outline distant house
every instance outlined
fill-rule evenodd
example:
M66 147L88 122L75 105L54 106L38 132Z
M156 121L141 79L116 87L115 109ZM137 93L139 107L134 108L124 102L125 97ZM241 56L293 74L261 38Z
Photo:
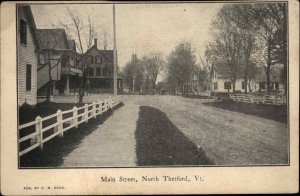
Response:
M284 68L282 64L277 64L272 66L271 65L270 76L270 85L271 91L276 92L284 93L284 84L283 80L285 80L285 78L283 78L283 74ZM255 78L256 84L256 91L261 92L266 92L267 90L267 77L265 72L262 68L261 71L257 73Z
M35 23L30 6L17 6L17 56L18 78L18 105L22 105L25 103L33 105L37 103L37 88L38 90L37 81L37 72L38 60L37 62L38 51L41 47L39 42Z
M113 92L113 50L99 50L97 47L97 39L94 39L94 44L85 54L86 61L88 65L88 83L89 87L92 92L100 93L104 93L108 92L109 93ZM121 77L120 76L119 69L118 71L118 77L117 82L118 92L122 92L122 86L123 86Z
M233 85L231 80L223 73L222 72L218 67L213 65L211 69L204 82L204 90L209 90L212 92L227 92L232 93L233 91ZM265 72L263 68L260 68L254 78L248 81L248 83L246 86L244 78L237 78L235 84L235 91L243 93L247 87L247 92L263 92L267 91L267 77ZM284 90L284 86L281 78L283 69L283 66L279 65L278 65L271 67L270 80L271 90L275 92L283 92Z
M39 53L38 60L38 78L37 82L38 86L38 96L42 96L46 95L47 89L50 87L53 95L62 94L69 94L71 85L75 89L78 85L79 77L82 76L82 72L77 62L77 56L74 40L68 40L64 29L37 29L40 41L42 48ZM52 81L49 81L49 63L50 61L51 77Z
M209 74L210 83L209 89L210 87L211 92L227 92L232 93L233 91L233 84L229 77L225 74L216 66L212 65L211 70ZM237 78L235 82L235 91L240 92L245 92L246 87L249 93L249 89L250 89L255 86L255 81L250 81L250 84L246 85L244 81L244 78Z

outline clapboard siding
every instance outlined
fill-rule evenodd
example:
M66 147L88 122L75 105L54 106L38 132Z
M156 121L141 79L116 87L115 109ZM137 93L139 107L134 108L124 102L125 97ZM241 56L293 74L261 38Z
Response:
M35 52L35 46L33 40L33 38L31 32L28 27L28 21L24 13L24 9L20 8L18 9L17 40L17 47L18 55L17 53L18 75L18 104L21 105L25 103L25 102L29 104L33 105L37 103L37 55ZM27 22L27 44L26 46L20 43L20 21L21 19ZM32 66L31 77L31 89L30 91L26 91L26 65L29 64Z

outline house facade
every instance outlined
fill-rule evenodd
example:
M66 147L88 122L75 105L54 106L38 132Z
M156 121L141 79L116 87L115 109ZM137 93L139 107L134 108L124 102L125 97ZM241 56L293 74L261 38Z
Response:
M219 70L214 66L212 66L210 71L207 76L204 82L204 89L212 92L233 93L233 84L231 80L227 77ZM244 93L247 88L247 92L251 92L262 93L267 91L267 83L266 79L267 77L265 72L263 68L260 68L254 78L248 80L246 85L244 78L237 78L235 82L235 92ZM270 77L270 81L271 91L277 93L284 92L284 85L281 78L283 68L280 64L275 66L271 67Z
M97 39L94 40L94 44L85 54L85 59L87 63L88 77L88 87L87 87L90 92L97 93L112 93L113 91L113 82L114 78L113 69L114 68L113 63L113 50L99 50L97 47ZM120 74L118 70L118 75L117 82L118 92L121 92L123 84L120 75Z
M32 105L37 104L37 88L38 90L37 81L37 72L38 62L37 60L38 52L37 52L40 48L40 44L38 38L35 22L32 14L30 6L17 6L17 58L18 80L18 105L20 106L26 103Z
M71 88L78 88L79 84L79 79L82 75L82 71L80 67L78 62L79 58L75 47L74 40L68 40L64 29L38 29L39 38L41 43L42 47L41 51L39 52L38 61L38 96L45 96L49 87L52 95L65 94L69 94ZM49 72L51 72L51 79L50 81Z

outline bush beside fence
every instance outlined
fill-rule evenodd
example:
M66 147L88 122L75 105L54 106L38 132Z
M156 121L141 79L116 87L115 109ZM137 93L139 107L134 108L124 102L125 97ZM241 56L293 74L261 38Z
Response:
M114 97L105 100L96 102L79 107L74 106L73 109L64 111L59 110L54 114L42 118L38 115L34 121L19 126L19 135L24 135L20 133L24 130L28 131L29 128L32 131L28 134L19 138L19 156L23 155L38 147L43 148L44 143L48 141L57 136L62 137L64 132L72 128L77 128L80 123L87 122L90 118L95 118L99 115L102 114L110 109L112 109L116 106L122 102L118 97ZM28 142L28 145L24 149L20 150L21 143Z

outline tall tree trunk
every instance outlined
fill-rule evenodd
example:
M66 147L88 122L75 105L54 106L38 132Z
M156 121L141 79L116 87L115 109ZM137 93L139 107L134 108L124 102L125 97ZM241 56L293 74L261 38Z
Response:
M82 77L80 86L79 91L79 103L82 103L83 101L84 94L85 88L84 90L87 78L87 72L88 70L87 69L83 72L83 76Z
M235 87L236 79L234 78L232 82L233 84L232 83L233 87L233 94L235 94Z
M153 94L156 94L156 85L154 80L153 83Z
M244 91L245 89L245 94L249 93L248 92L247 85L248 87L247 83L248 85L248 63L249 65L248 60L246 60L245 65L246 66L245 69L244 84L244 89L245 87Z
M266 72L267 78L267 94L270 94L271 89L270 88L270 77L271 61L271 37L269 36L268 40L267 55L267 68Z
M135 81L136 77L134 75L132 84L133 94L135 91Z
M245 76L244 81L244 89L245 87L244 91L245 89L245 94L249 93L248 92L248 84L247 86L248 82L248 78L249 77Z

